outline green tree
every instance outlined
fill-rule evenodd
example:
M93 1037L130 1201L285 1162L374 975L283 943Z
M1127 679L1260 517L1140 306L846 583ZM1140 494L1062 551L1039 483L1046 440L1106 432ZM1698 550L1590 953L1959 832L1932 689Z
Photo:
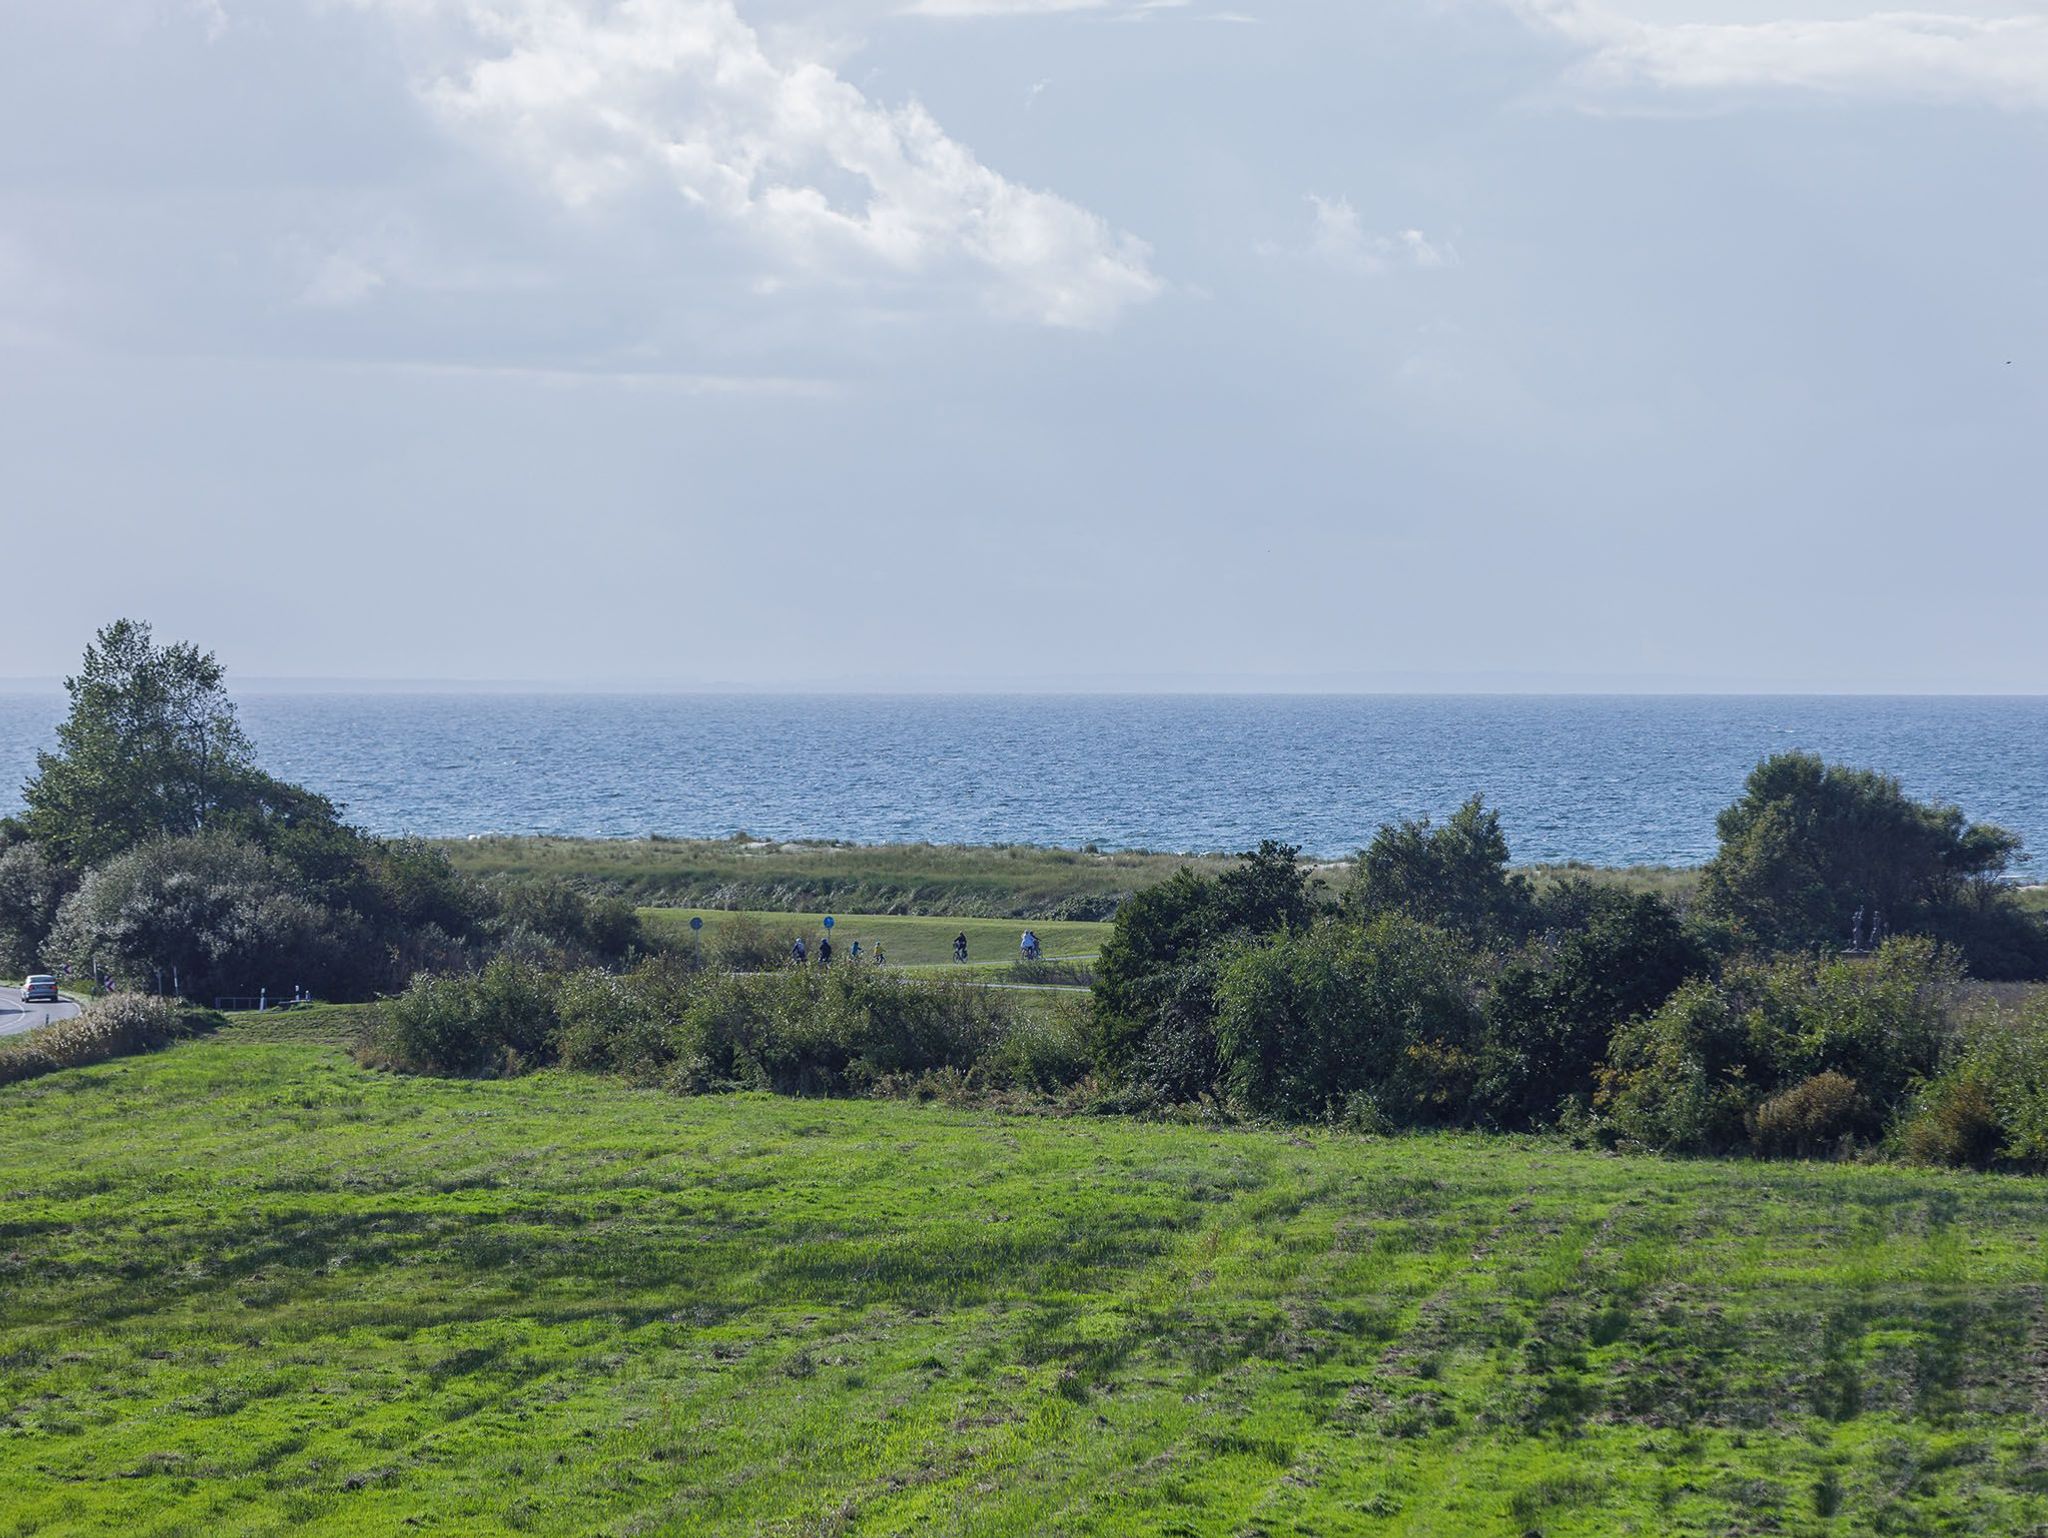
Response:
M1485 945L1516 940L1527 931L1534 915L1531 882L1508 870L1509 848L1495 812L1476 794L1439 827L1427 817L1382 826L1359 859L1353 881L1342 900L1346 915L1362 921L1397 912Z
M251 749L225 691L223 669L215 657L186 642L158 647L147 624L124 619L103 628L88 647L80 671L66 681L72 709L58 729L59 752L38 754L38 769L22 790L29 833L52 857L80 869L153 838L192 835L206 828L225 797L233 798L254 771Z
M1494 978L1487 999L1488 1047L1480 1094L1492 1116L1510 1126L1541 1124L1553 1118L1567 1099L1589 1100L1614 1029L1658 1009L1684 980L1707 970L1710 960L1703 946L1685 930L1675 910L1659 896L1579 880L1561 882L1538 902L1540 934Z
M352 997L372 982L383 961L366 927L355 913L328 909L302 895L291 870L256 846L216 831L187 838L155 840L119 854L94 868L62 905L46 949L83 973L97 965L121 981L150 990L175 987L189 997L285 991L298 984L324 996Z
M1098 1053L1113 1073L1150 1093L1176 1102L1215 1094L1218 1087L1214 992L1223 952L1231 944L1299 931L1314 918L1316 904L1309 887L1310 875L1296 847L1268 840L1214 880L1183 868L1165 882L1137 893L1118 908L1112 933L1097 960L1094 1011Z
M1738 944L1773 951L1845 948L1860 908L1867 926L1880 916L1888 932L1927 932L1959 946L1978 975L2029 976L2048 968L2048 933L2015 907L2001 878L2024 855L2019 837L1995 825L1970 823L1955 806L1915 802L1891 776L1829 764L1813 753L1785 753L1765 760L1749 775L1743 797L1719 815L1719 849L1702 874L1700 912Z
M71 885L66 873L31 842L21 840L0 849L0 975L18 975L35 969L39 962L44 942Z
M1385 914L1362 926L1332 923L1234 951L1221 969L1217 990L1217 1040L1223 1075L1235 1098L1254 1112L1294 1119L1332 1119L1350 1111L1355 1096L1367 1097L1381 1118L1406 1126L1466 1120L1470 1114L1481 1019L1472 1002L1468 954L1455 938L1397 914Z

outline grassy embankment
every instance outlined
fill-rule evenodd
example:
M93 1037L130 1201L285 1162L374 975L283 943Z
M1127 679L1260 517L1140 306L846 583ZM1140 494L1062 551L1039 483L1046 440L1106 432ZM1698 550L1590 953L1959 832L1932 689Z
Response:
M442 846L459 869L478 876L560 877L649 906L821 914L828 912L1031 919L1106 917L1123 897L1166 878L1185 864L1212 875L1233 863L1227 856L1088 851L1027 846L849 845L820 842L617 840L494 837L444 842ZM1682 899L1690 895L1697 875L1690 870L1656 867L1610 870L1579 866L1528 866L1539 887L1568 874L1619 882ZM1333 890L1349 878L1349 866L1337 861L1320 867L1323 885Z
M838 911L999 918L1103 917L1126 895L1163 879L1189 859L1181 856L1100 853L1021 846L968 847L909 844L868 847L811 842L487 838L446 842L443 846L458 868L472 874L559 877L625 897L640 905L817 913ZM1222 868L1222 860L1195 859L1198 866Z
M1857 1167L1664 1162L1583 1154L1532 1140L1443 1136L1380 1140L1027 1117L900 1103L675 1098L560 1073L511 1082L420 1081L367 1073L324 1042L345 1020L312 1013L232 1026L203 1042L0 1090L0 1533L308 1534L465 1533L1459 1534L2025 1532L2048 1520L2048 1182Z

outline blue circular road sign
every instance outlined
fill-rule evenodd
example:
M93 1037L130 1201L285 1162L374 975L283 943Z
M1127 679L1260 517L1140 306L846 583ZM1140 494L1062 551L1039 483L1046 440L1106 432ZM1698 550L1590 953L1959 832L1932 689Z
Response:
M703 926L703 920L701 916L693 916L690 921L690 926L693 931L700 931Z
M835 919L829 915L824 917L823 922L823 926L829 930L835 926Z

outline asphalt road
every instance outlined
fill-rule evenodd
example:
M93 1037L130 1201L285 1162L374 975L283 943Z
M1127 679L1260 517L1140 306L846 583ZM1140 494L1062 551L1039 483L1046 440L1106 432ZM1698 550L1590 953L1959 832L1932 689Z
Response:
M0 986L0 1037L23 1034L56 1021L72 1017L79 1012L79 1004L67 999L55 1004L42 1003L26 1004L19 988Z

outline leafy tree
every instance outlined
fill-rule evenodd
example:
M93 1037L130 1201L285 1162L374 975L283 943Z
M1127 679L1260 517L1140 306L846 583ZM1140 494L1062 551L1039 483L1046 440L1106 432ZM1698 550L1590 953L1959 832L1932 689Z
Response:
M1928 932L1960 945L1978 975L2029 976L2048 970L2048 934L2015 907L2000 878L2023 854L2020 838L1995 825L1969 823L1957 807L1913 801L1890 775L1826 764L1817 754L1787 753L1766 759L1750 774L1743 797L1719 815L1719 850L1703 872L1699 911L1738 943L1776 952L1846 946L1859 908L1868 923L1880 917L1889 932Z
M82 868L150 839L199 833L254 770L251 751L224 688L224 671L214 656L186 643L157 647L148 624L123 619L102 629L87 650L79 674L65 680L72 710L57 730L60 752L38 754L38 770L23 789L28 831L56 859Z
M0 849L0 974L17 975L34 970L60 906L72 886L68 874L31 841L19 841Z
M1486 808L1482 797L1474 795L1439 827L1427 817L1382 826L1361 856L1343 903L1345 914L1362 921L1389 913L1400 913L1482 944L1513 941L1526 932L1534 914L1531 885L1526 877L1510 873L1508 845L1496 812Z
M1567 1098L1589 1098L1614 1029L1658 1009L1681 983L1710 966L1704 947L1684 929L1675 910L1660 897L1575 879L1558 884L1538 902L1539 936L1497 974L1487 995L1488 1053L1481 1094L1492 1116L1511 1126L1541 1124L1554 1117Z
M1215 882L1183 867L1162 883L1140 891L1121 904L1097 960L1094 1002L1099 1054L1113 1073L1176 1099L1192 1098L1214 1088L1213 1053L1196 1051L1191 1060L1184 1044L1172 1053L1185 1062L1164 1076L1148 1071L1147 1050L1162 1027L1194 1028L1198 1035L1210 1034L1209 1003L1212 975L1207 956L1219 938L1219 902Z
M445 851L413 835L377 843L368 855L369 873L377 891L373 906L407 930L431 926L451 936L469 937L493 914L493 902L481 885L457 871Z
M1253 1112L1297 1119L1333 1119L1346 1113L1354 1096L1368 1097L1381 1118L1408 1125L1461 1121L1469 1116L1481 1018L1471 999L1468 954L1455 938L1397 914L1383 914L1365 925L1327 924L1235 951L1222 968L1217 987L1217 1040L1223 1075L1233 1095Z
M1216 880L1217 919L1225 931L1261 936L1302 929L1314 918L1317 906L1310 889L1311 872L1302 862L1300 847L1267 838L1256 849L1239 857L1239 864L1223 872Z
M1184 867L1165 882L1135 894L1118 908L1112 932L1097 961L1094 1004L1098 1052L1111 1072L1162 1098L1181 1102L1215 1094L1218 1086L1214 992L1223 949L1230 943L1301 930L1316 912L1308 872L1296 847L1267 840L1221 876L1209 880Z
M330 910L300 894L289 869L257 847L219 832L140 845L95 867L62 905L46 949L82 972L96 965L123 981L153 990L158 983L196 998L303 986L327 996L349 996L364 990L381 959L358 916Z

